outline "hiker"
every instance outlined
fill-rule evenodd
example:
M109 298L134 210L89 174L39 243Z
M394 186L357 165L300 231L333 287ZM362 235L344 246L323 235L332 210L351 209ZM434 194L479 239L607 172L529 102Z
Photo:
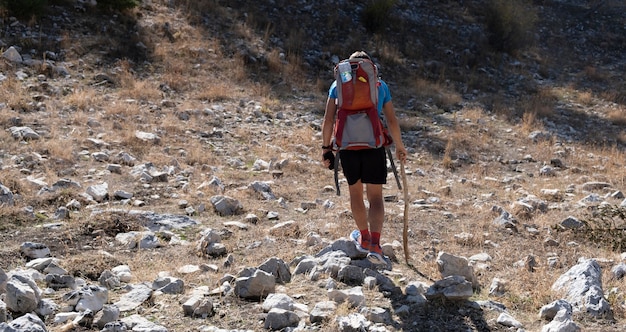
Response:
M386 154L385 146L376 148L364 148L352 150L338 148L337 153L344 175L348 182L351 210L358 230L353 231L350 236L359 251L367 254L367 259L374 264L386 264L380 245L380 241L384 218L383 184L386 184L387 173ZM325 113L322 128L322 166L332 169L335 157L332 150L337 147L333 137L337 130L336 120L339 109L338 104L338 79L336 79L330 87L325 109ZM391 95L387 84L376 76L378 95L376 105L377 114L385 119L388 131L395 145L397 159L403 164L406 160L407 153L402 141L400 128L391 99ZM367 53L362 51L357 51L351 55L349 59L371 59ZM369 202L369 209L365 206L364 197L364 188ZM358 80L362 82L367 80L359 76ZM337 76L341 82L343 77Z

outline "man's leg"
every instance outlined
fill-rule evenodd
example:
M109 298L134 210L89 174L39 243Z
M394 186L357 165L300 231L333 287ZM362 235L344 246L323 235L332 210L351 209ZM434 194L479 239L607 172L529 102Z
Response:
M366 184L367 192L367 197L369 204L369 210L367 218L368 220L370 231L373 232L381 233L383 227L384 215L384 210L383 189L382 184Z
M380 245L380 240L384 219L384 203L382 193L382 184L367 184L367 198L370 206L369 208L368 219L371 231L371 241L370 252L367 257L371 262L377 265L382 264L386 264Z
M359 180L354 184L349 186L350 203L353 217L355 221L356 225L359 230L369 229L368 224L368 214L363 198L363 183Z

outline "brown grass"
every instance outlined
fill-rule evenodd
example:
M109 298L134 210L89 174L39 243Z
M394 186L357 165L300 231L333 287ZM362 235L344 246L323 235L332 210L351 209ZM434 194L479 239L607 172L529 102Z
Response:
M80 111L88 111L90 108L99 106L101 102L98 91L91 88L79 88L73 90L65 99L66 105L73 109Z
M110 188L129 188L140 196L162 195L162 199L148 205L169 213L181 213L172 197L188 199L193 205L206 204L213 192L196 193L196 187L215 174L227 187L227 195L245 201L245 212L257 214L261 220L251 231L233 231L232 237L223 241L236 259L235 267L222 267L221 260L198 257L191 249L167 248L162 251L130 251L115 253L131 265L135 282L152 281L161 270L183 278L191 285L212 285L227 272L235 274L242 266L255 266L268 257L278 255L287 260L301 254L315 254L319 247L308 248L299 243L309 231L319 233L328 241L344 237L355 227L351 218L343 212L349 209L347 185L341 182L342 197L322 189L334 185L332 172L319 166L319 130L309 123L281 121L276 114L315 111L320 117L330 82L321 74L308 83L302 74L306 69L302 55L306 31L291 29L283 50L269 46L268 42L278 26L265 23L259 13L253 13L232 32L250 45L266 45L257 49L268 62L253 66L243 54L223 55L224 45L193 24L203 20L196 12L229 17L234 14L216 1L176 1L180 11L171 19L165 9L154 25L160 27L170 19L175 32L173 42L163 39L154 49L154 62L144 67L124 59L108 67L116 85L76 84L68 94L48 103L49 118L33 110L30 97L22 82L10 78L0 83L0 97L8 106L0 114L0 123L6 130L17 116L28 126L45 119L48 135L40 141L25 144L13 139L5 129L0 131L1 152L23 157L35 152L47 158L60 160L32 170L52 183L65 168L77 167L77 178L95 181L105 165L77 155L85 149L93 152L99 150L84 143L86 137L103 137L112 152L126 151L143 162L152 162L159 167L178 160L180 168L191 173L187 192L171 184L142 184L125 173L108 177ZM507 295L497 299L519 318L536 325L538 308L559 297L550 290L551 283L581 256L618 258L619 254L584 243L577 247L568 246L571 235L551 231L553 226L568 215L580 213L570 208L584 195L578 190L561 198L568 208L522 213L519 234L494 227L491 209L495 204L514 213L513 203L527 195L539 196L542 188L566 189L593 180L607 180L618 190L626 184L625 152L617 146L595 146L583 141L564 141L558 138L533 143L527 137L528 132L545 129L542 121L558 116L554 110L566 103L577 103L620 126L626 124L623 93L580 89L574 84L523 91L524 97L510 101L501 90L486 99L487 108L461 105L462 95L453 84L453 69L444 64L429 77L408 77L405 90L393 91L402 130L407 134L405 143L417 152L409 156L408 169L424 171L425 177L416 173L409 176L409 191L412 199L436 199L426 207L410 206L411 253L420 272L436 280L439 275L434 257L440 251L466 256L485 251L494 258L489 269L478 272L482 289L475 297L490 299L486 289L494 276L506 279L509 284ZM77 193L67 191L46 197L35 196L36 190L26 183L17 161L3 158L0 182L16 193L33 197L26 202L48 214ZM265 232L275 221L266 220L267 211L279 211L281 222L292 219L301 224L301 233L288 238L272 238ZM387 202L383 242L400 241L402 205ZM408 61L399 48L381 38L374 38L374 53L386 65L406 65ZM286 201L287 208L274 201L261 200L246 187L253 181L270 181L274 193ZM310 304L326 297L319 285L297 279L288 289L297 289ZM255 160L290 160L281 178L274 178L268 171L250 171ZM87 256L67 261L75 271L108 267L109 262L97 257ZM18 226L26 217L19 216L23 203L18 207L0 207L0 225ZM218 272L184 276L175 271L184 264L219 264ZM240 216L222 218L209 211L196 215L204 227L224 228L223 221L241 220ZM539 177L538 170L557 156L568 166L553 177ZM295 212L300 202L329 200L335 204L334 208ZM610 76L591 66L584 69L579 78L599 82L608 80ZM249 307L235 299L237 311L228 311L228 324L251 319L243 314ZM327 44L323 51L341 55L360 45L336 43ZM408 95L420 105L426 104L433 109L410 113L401 110ZM163 137L160 144L145 143L134 136L137 130L156 133ZM535 273L513 265L531 253L539 262ZM467 77L469 87L487 87L486 78L475 72ZM421 279L401 262L394 264L394 272L404 273L401 279ZM549 270L545 259L550 252L558 252L562 266ZM401 195L390 173L384 193ZM90 219L88 212L79 212L69 222L79 225ZM618 295L609 295L618 317L623 318ZM543 247L542 242L548 236L560 241L559 248ZM605 272L605 289L622 286ZM210 133L214 127L224 132L224 137L202 137L200 133ZM263 238L263 246L258 250L247 250L245 245ZM233 167L226 162L231 158L241 158L245 167ZM525 231L524 225L536 226L540 233L536 238ZM215 102L223 104L226 110L207 115ZM159 299L174 309L180 306L176 298ZM454 237L463 232L473 235L468 241L457 241ZM351 313L356 309L341 305L336 315ZM101 123L102 127L86 128L90 118ZM306 92L304 98L292 98L298 88ZM426 149L433 144L444 145L436 153ZM255 104L261 105L258 115L247 111ZM341 24L338 16L331 16L327 24ZM25 225L48 221L43 215ZM193 242L195 231L180 235ZM190 112L190 121L180 119L181 112ZM176 104L171 107L160 104L166 98ZM468 155L472 161L458 161L460 154ZM605 109L604 100L619 103ZM615 134L626 142L626 132ZM270 119L262 125L256 116ZM421 48L410 51L421 57ZM242 118L238 123L225 115ZM529 154L535 161L522 161ZM271 79L259 80L260 75L267 75ZM393 83L404 86L402 78ZM486 241L500 245L492 248Z
M20 82L16 78L10 77L0 83L0 99L4 100L6 104L9 108L19 112L28 112L33 110L33 107L31 105L31 100L30 96L26 93L26 89L23 89Z
M622 126L626 125L626 107L620 105L613 108L608 111L607 114L608 119L614 124L621 126Z
M444 83L434 83L421 78L416 78L413 89L415 96L421 99L424 98L430 98L433 100L433 104L441 108L445 109L460 102L462 99L460 94L452 89L444 85Z
M608 77L607 73L605 73L600 70L598 70L598 68L594 66L585 66L583 70L583 78L587 80L597 81L598 82L607 81Z
M442 166L443 166L448 169L454 169L454 160L452 155L453 155L455 147L453 139L449 139L446 145L446 146L442 160Z

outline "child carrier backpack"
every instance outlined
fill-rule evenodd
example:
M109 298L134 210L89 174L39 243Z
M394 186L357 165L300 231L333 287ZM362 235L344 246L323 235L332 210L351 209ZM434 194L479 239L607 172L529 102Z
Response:
M333 150L355 150L385 147L393 143L383 124L378 112L378 88L380 84L378 77L378 70L375 64L369 59L355 58L340 61L334 68L335 79L337 86L337 114L334 129ZM340 195L338 177L339 153L334 161L335 181L337 195Z
M334 130L334 139L333 143L336 150L355 150L382 147L391 143L389 136L385 133L382 121L378 114L378 88L379 84L377 68L371 60L358 58L342 60L336 65L334 70L337 87L337 106L338 110Z

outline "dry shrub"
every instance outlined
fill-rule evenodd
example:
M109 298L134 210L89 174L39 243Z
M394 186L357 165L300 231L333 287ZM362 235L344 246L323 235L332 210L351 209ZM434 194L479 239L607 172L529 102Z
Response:
M38 147L41 151L41 155L47 155L49 159L57 160L57 162L62 161L68 161L66 162L74 161L75 157L73 153L72 144L67 139L60 138L53 134L51 138L39 143Z
M318 76L313 84L314 88L313 92L318 92L327 94L327 93L332 82L329 82ZM323 108L321 111L323 112Z
M601 98L615 103L622 104L622 105L626 104L626 86L617 86L615 87L609 91L605 91L600 94Z
M504 304L509 308L514 308L519 311L526 312L538 312L542 306L553 301L553 294L551 288L554 277L545 271L545 267L540 266L535 272L529 272L523 269L518 270L514 278L510 278L509 283L508 291L502 299Z
M579 102L579 103L587 106L591 106L593 104L594 98L593 92L589 91L578 91L576 95L577 102Z
M0 204L0 231L6 233L15 232L16 228L35 224L33 223L38 221L29 214L24 211L23 207L17 205L11 206L4 204ZM0 181L0 183L10 188L10 186L6 182ZM3 263L4 264L8 263L5 260ZM16 193L14 190L14 194Z
M77 110L86 111L95 106L99 105L100 101L99 93L95 90L91 88L80 88L72 91L72 93L66 96L64 100L66 105L72 108Z
M231 84L221 81L216 82L208 82L195 92L195 99L203 101L216 102L230 100L236 96L236 92Z
M213 148L210 146L206 146L199 142L193 142L187 145L189 146L184 150L184 157L185 163L191 166L204 165L214 165L216 157L212 150Z
M606 174L610 174L621 187L626 183L626 170L623 166L623 162L626 158L624 150L618 145L613 145L600 152L599 152L606 160L604 167ZM626 137L618 137L618 139L625 143Z
M141 109L134 103L130 103L122 101L113 101L107 105L105 110L107 119L113 118L125 123L125 125L140 124L140 121L136 120L143 115ZM125 122L132 121L129 123Z
M554 113L555 101L553 97L543 90L539 93L531 96L519 102L519 108L522 112L522 121L521 126L523 131L526 133L539 129L542 125L541 119L550 116Z
M287 55L287 61L286 66L283 71L283 77L285 81L289 83L306 90L310 90L310 83L307 78L303 71L305 68L302 63L302 57L298 56L298 54L289 52ZM292 92L289 89L288 92Z
M478 122L485 117L484 113L482 108L476 107L472 107L463 110L463 117L467 119L471 120L474 122Z
M283 74L284 76L284 70L286 62L284 58L284 53L282 53L277 49L272 49L274 50L270 51L267 57L267 63L269 71L274 73Z
M126 139L122 142L124 146L128 148L132 152L130 153L140 158L142 158L148 154L157 143L147 142L136 137L134 132L132 132L132 136L127 136Z
M31 98L28 94L26 89L23 88L21 82L15 78L9 77L0 83L0 100L3 100L9 108L19 112L27 112L33 109L31 102Z
M184 134L187 128L183 121L179 119L178 111L168 110L167 111L160 121L161 125L160 125L159 129L165 132L173 137L178 136Z
M406 116L398 116L398 120L399 124L400 127L403 132L408 131L416 131L423 130L425 127L422 119L418 117L414 116L404 117Z
M228 72L231 79L235 81L235 83L247 83L248 74L247 72L245 63L246 61L243 55L239 55L234 58L232 62L226 62L226 69Z
M136 137L136 131L143 131L141 128L131 121L125 121L120 123L120 134L116 137L119 143L123 146L125 150L129 150L131 155L133 155L138 158L141 158L148 154L153 147L159 144L159 142L147 142Z
M23 194L28 190L26 186L20 180L21 177L15 173L7 170L0 173L0 183L6 187L14 194ZM4 206L1 203L0 206Z
M607 116L609 120L613 123L617 125L622 126L626 125L626 107L620 105L616 108L612 109L607 112Z
M451 169L451 170L455 168L455 164L453 158L454 150L455 148L454 139L450 138L448 141L445 148L444 155L442 159L442 164L444 168Z
M249 41L256 39L257 36L254 27L256 25L257 19L254 14L248 13L245 23L236 26L232 29L237 35Z
M588 212L588 216L582 220L585 226L574 232L577 238L599 246L617 253L623 252L626 247L626 232L623 231L626 224L626 208L615 205L603 205L592 211Z
M285 46L287 53L294 54L302 54L304 49L307 38L307 34L304 30L300 28L301 29L290 29L289 34L285 42Z
M142 101L153 101L158 100L163 98L163 93L158 87L156 82L152 81L147 81L143 80L133 81L130 80L126 81L133 84L125 88L119 90L119 98L129 98Z
M515 108L509 105L507 101L503 98L499 96L494 96L491 102L491 108L494 113L499 116L507 119L511 119L515 118L516 113Z
M522 116L522 128L523 132L528 133L529 133L538 129L542 126L541 122L537 121L537 113L534 111L527 111L529 112L524 112Z
M437 83L433 83L427 80L421 78L417 78L414 83L413 92L419 99L432 99L435 105L446 110L462 101L461 95L453 89L445 87L443 84Z
M165 72L162 78L163 82L173 90L178 93L188 92L192 87L190 80L190 76L193 71L190 63L187 62L183 59L176 57L170 57L164 61L164 70Z
M550 90L546 89L540 89L537 93L531 96L529 106L536 112L539 117L548 117L554 114L555 104L557 100L552 94Z
M598 82L604 82L608 80L608 74L599 71L597 67L589 65L590 66L586 66L583 70L583 79Z
M175 2L176 6L183 8L185 12L190 13L196 13L200 14L209 13L224 14L228 12L220 5L218 0L177 0L173 2Z
M266 83L257 82L253 84L252 84L250 88L252 92L252 94L258 96L262 98L271 98L274 92L273 88L270 84Z
M33 197L29 199L28 204L37 208L38 209L55 209L59 207L68 204L72 199L76 198L79 194L77 189L73 188L66 188L62 189L53 191L46 191L39 195Z
M20 140L12 137L10 131L6 130L0 130L0 138L1 146L0 151L6 150L7 151L19 151ZM3 124L3 128L8 128L14 125L10 124L7 119L7 122L1 121L0 120L0 124Z
M383 62L388 63L392 63L397 65L404 66L405 64L404 58L402 52L394 45L387 40L381 35L377 35L374 37L375 45L375 52L374 53L378 55Z
M132 67L132 63L127 60L121 60L116 63L115 72L115 76L121 89L124 90L129 89L133 89L135 84L135 80L134 73Z
M73 276L77 276L89 279L90 280L96 281L105 270L110 270L124 263L113 257L101 252L87 251L80 255L71 255L64 260L64 265L67 269L69 274Z

